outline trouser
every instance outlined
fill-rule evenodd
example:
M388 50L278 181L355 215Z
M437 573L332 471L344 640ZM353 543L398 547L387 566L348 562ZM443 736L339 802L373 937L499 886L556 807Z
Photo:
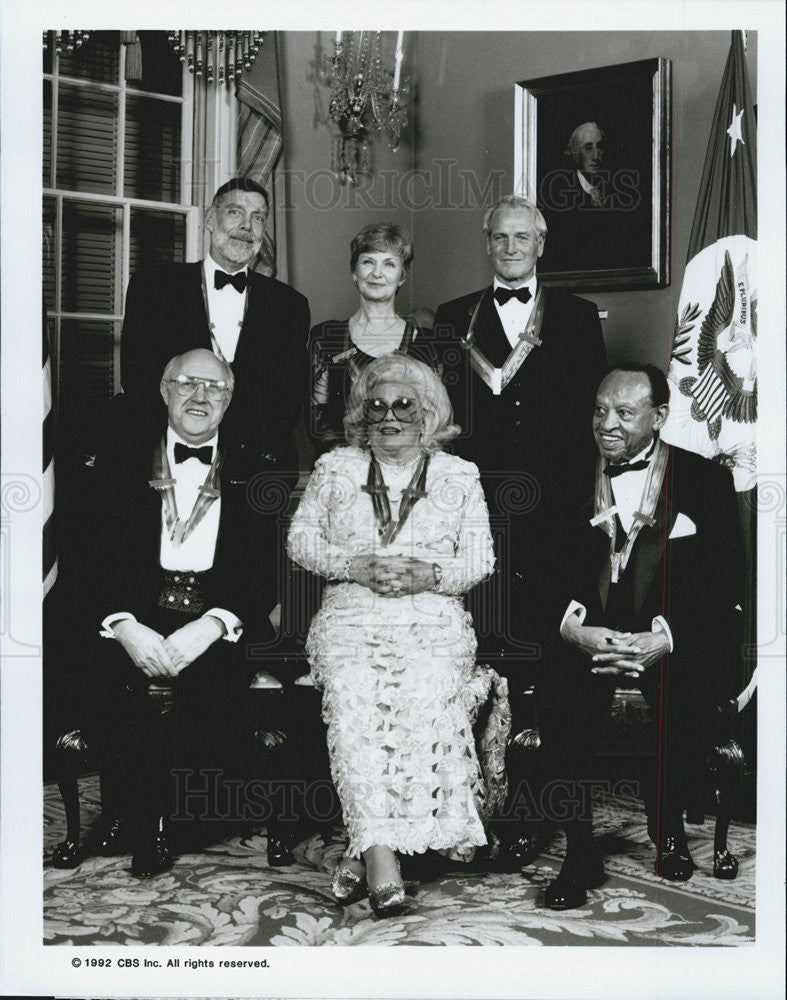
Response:
M535 689L547 792L540 797L545 806L544 817L566 826L576 823L586 836L592 822L590 796L593 773L593 756L597 733L609 712L615 689L621 684L631 684L631 679L591 673L591 661L585 656L567 648L557 652L549 669L544 671ZM654 754L644 775L643 798L655 822L657 837L682 829L682 812L697 786L707 750L713 698L703 675L700 656L693 660L665 657L647 669L638 684L650 708Z
M90 743L100 752L106 783L119 815L143 821L178 810L177 799L184 782L192 787L186 819L225 818L220 794L223 777L239 770L248 752L252 731L252 710L248 689L256 664L246 659L243 637L237 645L219 639L175 678L151 678L135 665L117 640L95 638L87 643L86 727ZM144 622L165 636L196 617L158 609ZM172 709L162 716L159 702L148 695L150 684L172 687ZM205 788L202 798L196 793L199 787Z

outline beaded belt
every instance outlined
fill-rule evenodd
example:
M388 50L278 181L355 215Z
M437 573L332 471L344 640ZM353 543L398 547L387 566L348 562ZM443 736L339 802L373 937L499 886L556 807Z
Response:
M197 614L202 614L205 609L205 599L204 595L206 572L184 571L171 571L162 569L161 589L158 601L158 606L172 610Z

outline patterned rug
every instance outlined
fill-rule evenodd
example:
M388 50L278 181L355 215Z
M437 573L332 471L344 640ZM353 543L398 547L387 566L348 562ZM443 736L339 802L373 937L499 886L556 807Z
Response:
M661 880L652 872L653 848L647 838L641 805L636 799L608 795L594 804L595 826L608 877L602 888L590 891L585 908L558 913L543 908L543 889L559 870L563 846L557 833L532 865L515 875L463 868L438 860L420 881L407 880L409 910L399 917L382 920L372 914L367 899L341 910L330 894L330 873L343 851L342 829L310 836L295 848L296 865L281 870L267 867L265 832L230 836L196 853L180 855L170 872L143 882L129 876L129 857L87 857L76 870L55 870L50 863L51 849L64 836L64 814L55 785L45 786L44 942L50 944L317 946L378 945L742 945L755 941L755 827L733 824L729 844L741 863L738 879L729 883L712 878L712 823L687 827L691 851L698 868L690 882L678 885ZM81 779L82 817L87 836L99 813L97 777Z

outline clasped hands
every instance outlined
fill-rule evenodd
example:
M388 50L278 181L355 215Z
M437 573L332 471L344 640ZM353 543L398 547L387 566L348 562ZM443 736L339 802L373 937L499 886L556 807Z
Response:
M619 675L637 679L641 677L646 669L669 652L669 640L664 632L620 632L604 627L581 625L575 615L571 615L562 626L561 635L565 641L590 657L593 664L591 672L596 674Z
M435 580L434 571L432 564L411 556L401 555L383 555L371 554L359 554L352 559L348 571L350 579L382 596L393 597L414 594L433 589Z
M133 662L149 677L176 677L184 669L205 652L210 645L224 635L225 628L222 622L208 614L181 627L166 637L140 622L132 620L122 620L112 625L112 631Z

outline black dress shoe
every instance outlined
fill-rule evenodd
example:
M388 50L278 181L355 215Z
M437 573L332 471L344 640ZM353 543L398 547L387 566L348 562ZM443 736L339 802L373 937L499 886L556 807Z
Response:
M738 862L736 857L725 848L723 851L717 851L714 853L713 868L713 873L716 878L728 880L732 880L736 878L738 873Z
M272 867L286 867L295 864L295 859L291 851L291 842L290 838L282 838L269 832L267 843L267 857L268 865Z
M78 844L73 841L66 840L58 844L54 849L52 859L52 864L54 868L61 869L73 869L79 866L82 860L82 855Z
M163 818L159 818L155 823L152 833L137 832L132 856L131 875L137 878L149 878L167 871L172 868L173 858L165 828Z
M514 841L501 851L501 854L505 854L508 862L514 868L520 868L529 865L539 852L538 840L534 835L524 834L516 838Z
M582 881L569 875L561 874L549 884L545 891L544 903L547 908L555 910L564 910L582 907L587 901L586 889Z
M126 853L129 848L129 835L128 824L117 817L108 821L104 821L96 848L98 854L105 857L116 856Z
M586 890L598 888L604 881L606 877L602 863L596 859L582 863L564 864L557 878L546 887L544 902L546 907L555 910L566 910L583 906L587 900Z
M692 876L695 866L688 849L685 836L675 835L666 835L657 856L654 868L656 874L671 881L688 881Z

